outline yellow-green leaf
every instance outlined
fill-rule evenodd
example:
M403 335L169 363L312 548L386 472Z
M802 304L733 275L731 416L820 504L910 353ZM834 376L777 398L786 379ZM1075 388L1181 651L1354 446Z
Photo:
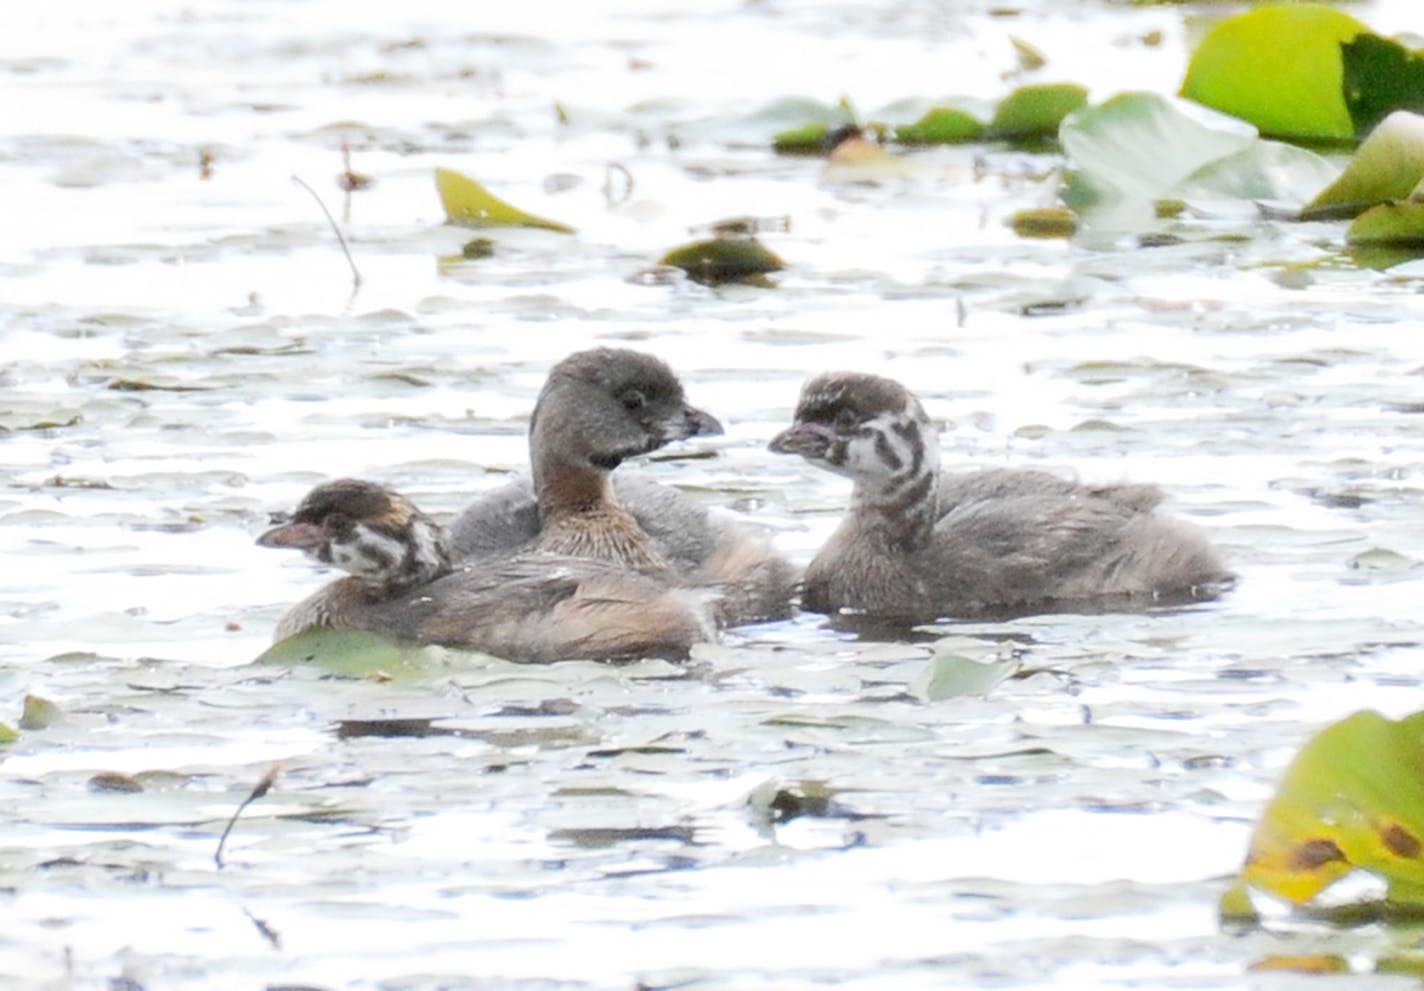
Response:
M1189 99L1253 123L1265 135L1310 140L1346 140L1356 135L1342 90L1341 44L1368 30L1360 21L1321 4L1297 3L1260 7L1221 22L1207 34L1190 61L1181 94Z
M519 227L544 229L564 233L574 233L574 228L556 221L546 219L524 212L493 195L475 180L450 169L435 168L436 186L449 223L459 226L474 227Z
M1045 239L1072 237L1078 230L1078 218L1072 211L1061 208L1038 208L1018 211L1010 217L1009 224L1019 237Z
M364 630L323 628L309 630L284 639L267 649L254 663L298 667L313 667L327 673L349 677L388 680L414 679L450 670L462 656L461 652L438 647L397 640Z
M1365 710L1330 726L1309 741L1295 758L1256 827L1242 875L1245 884L1301 905L1342 877L1356 869L1375 874L1388 883L1390 900L1400 904L1424 904L1424 735L1424 712L1395 721Z

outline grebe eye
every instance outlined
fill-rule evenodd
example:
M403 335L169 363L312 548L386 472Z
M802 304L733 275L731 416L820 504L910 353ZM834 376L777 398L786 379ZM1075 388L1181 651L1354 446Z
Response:
M836 414L833 421L834 426L841 430L848 430L858 425L859 419L854 410L848 407L843 407Z
M646 401L644 395L639 391L634 389L626 392L621 396L621 402L624 408L630 412L635 412L644 407Z

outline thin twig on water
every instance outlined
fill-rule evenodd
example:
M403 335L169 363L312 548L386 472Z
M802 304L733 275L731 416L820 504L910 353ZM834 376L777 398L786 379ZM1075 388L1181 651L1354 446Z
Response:
M292 180L310 193L316 201L329 223L336 236L352 272L354 286L358 288L362 285L362 277L355 263L346 241L335 219L319 195L311 185L298 176L292 175Z

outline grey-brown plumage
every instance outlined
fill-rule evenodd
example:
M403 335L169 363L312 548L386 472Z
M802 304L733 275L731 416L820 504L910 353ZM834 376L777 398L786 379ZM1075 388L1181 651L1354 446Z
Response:
M720 422L686 402L681 384L666 364L651 355L624 349L599 348L573 354L556 365L540 393L530 425L532 478L518 479L482 496L453 522L447 532L455 559L476 562L531 548L621 564L629 568L719 590L717 618L725 626L788 615L796 577L791 567L764 542L734 523L713 516L707 509L674 489L613 473L624 459L653 451L674 440L722 433Z
M319 485L305 498L290 521L263 533L258 544L270 547L294 547L348 572L291 609L277 626L276 639L320 627L356 628L442 645L474 648L515 661L548 661L574 658L614 660L648 657L686 658L693 644L712 638L712 592L673 585L611 562L540 552L523 553L480 564L452 566L440 528L404 498L372 483L345 479Z
M856 611L875 615L931 618L1016 608L1022 612L1099 600L1177 600L1215 596L1232 578L1199 530L1154 512L1162 493L1149 485L1084 486L1041 471L996 469L962 474L940 472L937 434L916 398L896 381L862 373L840 372L821 374L805 384L791 426L770 443L773 452L800 455L810 463L853 479L852 501L839 527L809 565L803 585L802 606L820 612Z

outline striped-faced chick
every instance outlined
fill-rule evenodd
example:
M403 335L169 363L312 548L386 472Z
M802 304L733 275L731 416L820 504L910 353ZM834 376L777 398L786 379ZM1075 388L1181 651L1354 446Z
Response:
M827 372L810 379L802 389L791 426L772 440L768 448L775 453L799 455L812 464L853 480L852 508L884 514L918 536L928 531L936 519L939 454L937 431L917 399L903 386L888 378L856 372Z
M295 547L320 562L334 565L369 587L388 593L419 586L452 571L441 528L405 498L374 483L352 479L340 479L317 486L302 501L290 520L263 533L256 542L263 547Z

